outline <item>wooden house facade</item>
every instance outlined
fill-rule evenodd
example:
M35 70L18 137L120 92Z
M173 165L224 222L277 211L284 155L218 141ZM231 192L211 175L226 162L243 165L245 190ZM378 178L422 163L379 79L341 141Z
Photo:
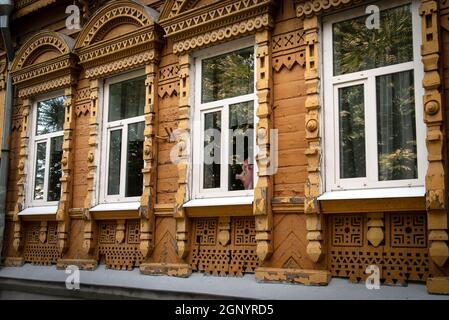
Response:
M2 264L17 267L26 263L65 266L76 265L89 271L104 263L108 268L128 270L139 268L142 274L187 277L194 271L229 277L254 272L256 280L325 285L334 277L343 277L355 282L366 280L369 266L379 267L382 284L405 284L410 281L425 282L430 293L449 293L447 109L449 78L449 1L438 0L158 0L74 1L54 0L18 0L10 17L14 59L8 63L5 53L0 58L0 120L10 121L9 142L9 162ZM12 78L12 117L3 120L7 75Z

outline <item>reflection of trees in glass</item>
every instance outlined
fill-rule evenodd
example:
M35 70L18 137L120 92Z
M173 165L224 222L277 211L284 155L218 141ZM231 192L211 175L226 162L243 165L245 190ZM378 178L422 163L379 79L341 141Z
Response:
M217 111L218 112L211 112L204 115L204 119L205 123L204 128L204 142L203 187L204 189L215 188L219 188L220 184L221 170L220 172L221 154L221 112Z
M36 134L39 135L56 132L63 130L64 118L64 112L65 114L64 105L65 97L59 97L51 99L45 101L39 102L37 108L37 123Z
M334 69L334 75L343 74L411 61L413 60L413 40L412 23L410 5L403 6L381 11L380 20L380 29L368 29L365 23L367 16L357 18L336 23L333 26Z
M414 102L414 86L413 71L407 71L378 77L376 78L377 103L378 149L379 173L379 180L390 180L413 179L417 179L417 160L416 137L415 109Z
M234 97L251 93L254 91L254 49L251 47L214 57L202 60L202 102L204 103Z
M252 100L248 102L240 103L229 106L229 166L228 187L229 191L238 190L253 189L253 150L254 140L253 136L254 122L254 105Z
M109 85L109 117L108 121L112 121L134 117L139 116L144 114L145 96L145 79L141 77L139 78L129 80Z
M112 131L111 130L110 137L109 163L108 165L109 169L108 176L108 195L115 195L119 194L120 186L121 149L122 132L121 129Z
M46 149L46 143L38 143L37 145L36 156L35 179L34 192L34 199L37 200L43 200L44 198L44 185L45 171Z
M364 85L356 85L351 87L339 88L339 124L340 146L340 177L345 178L366 177L365 140L365 130L364 107Z
M140 196L142 194L143 184L143 175L142 171L144 164L143 157L143 153L144 131L145 123L143 122L128 124L128 136L127 159L127 169L126 167L127 176L125 196L128 197Z
M48 191L47 197L47 201L57 201L60 199L61 191L61 186L60 179L62 175L61 161L63 152L62 146L63 144L63 136L59 136L51 139L50 157L49 168Z

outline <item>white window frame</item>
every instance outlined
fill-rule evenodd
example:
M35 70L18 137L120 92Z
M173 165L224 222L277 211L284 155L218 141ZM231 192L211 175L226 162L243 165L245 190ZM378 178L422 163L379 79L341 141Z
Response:
M26 207L38 207L57 206L60 201L47 201L48 193L48 178L50 157L51 141L52 138L64 136L64 128L60 131L51 133L38 135L36 134L37 120L37 112L38 104L41 102L60 97L64 97L64 92L62 91L52 92L52 93L39 96L32 104L31 121L31 128L28 128L30 162L28 162L28 175L30 183L28 185ZM43 200L34 200L36 163L37 155L37 144L41 143L46 142L46 159L45 164L44 187L44 195ZM64 108L64 120L65 118L65 106ZM63 171L61 176L63 176Z
M427 153L425 143L426 127L423 121L422 98L424 91L422 86L423 70L420 51L421 43L421 20L419 14L419 0L399 0L397 1L383 1L374 3L383 10L411 3L413 36L413 61L336 76L333 75L333 43L332 24L338 22L365 15L366 6L362 6L332 15L327 16L323 18L323 46L324 110L324 118L326 126L323 126L325 151L323 161L325 175L324 177L326 192L349 190L365 190L370 189L416 187L424 186L427 163L426 159ZM413 69L414 75L415 113L417 147L417 165L418 175L417 179L378 181L377 122L368 119L377 119L376 88L376 76L390 74ZM352 86L357 84L364 84L365 112L365 131L366 173L367 177L361 178L344 179L340 178L339 155L339 145L338 88Z
M192 103L194 107L193 115L192 136L192 159L193 163L192 176L192 199L228 198L232 204L232 198L250 197L254 197L254 188L250 190L244 190L228 191L228 165L227 161L229 153L228 149L229 141L228 130L229 118L229 105L244 102L253 101L254 111L253 115L254 122L253 139L254 143L253 166L253 187L255 187L257 182L258 172L256 157L258 151L255 132L258 119L256 112L258 104L257 98L256 79L257 62L256 55L256 45L254 37L247 37L202 50L194 54L194 75L193 79L194 97ZM202 83L201 79L202 69L202 60L216 56L247 48L254 47L254 88L253 93L206 103L202 103L201 98ZM221 153L220 176L220 188L208 189L203 189L203 157L204 125L203 119L205 114L216 111L221 111Z
M134 71L109 78L104 81L103 92L103 103L102 128L101 151L101 158L104 165L100 165L100 203L112 203L139 202L141 196L131 197L125 197L126 185L126 161L127 147L128 125L140 122L145 122L145 115L108 122L109 108L109 91L110 85L121 82L145 76L145 73L143 69L139 69ZM107 195L108 187L109 153L110 132L118 129L122 129L120 176L120 189L118 195Z

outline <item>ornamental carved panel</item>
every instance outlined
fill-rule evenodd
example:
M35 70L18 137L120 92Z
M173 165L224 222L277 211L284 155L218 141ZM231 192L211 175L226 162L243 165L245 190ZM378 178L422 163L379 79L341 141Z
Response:
M229 275L240 276L247 272L254 272L259 263L256 252L255 225L255 221L253 217L236 217L232 218L214 218L201 218L193 219L192 228L192 251L187 259L193 270L202 271L210 274L224 276Z
M101 221L98 226L99 234L98 257L101 263L105 264L107 268L122 270L131 270L135 267L138 267L144 260L139 248L140 240L140 220L125 220L122 225L116 221ZM125 233L123 237L119 236L120 231Z
M352 282L364 281L368 275L364 272L369 265L378 266L380 270L381 282L385 284L397 284L404 285L409 281L425 281L429 275L430 261L427 246L426 214L410 213L393 214L386 214L381 219L383 223L384 240L376 247L372 245L368 239L367 234L371 227L367 215L348 214L342 215L332 215L327 218L328 235L329 239L328 264L332 276L349 278Z
M47 265L56 264L58 259L61 258L57 245L57 224L56 220L51 222L28 222L24 223L25 236L24 241L24 262L41 265Z

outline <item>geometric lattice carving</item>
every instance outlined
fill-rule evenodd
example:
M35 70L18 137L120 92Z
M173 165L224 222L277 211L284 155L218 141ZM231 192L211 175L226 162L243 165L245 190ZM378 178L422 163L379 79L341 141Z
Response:
M363 223L362 225L363 217L361 216L354 216L346 215L344 216L334 216L331 218L332 222L331 225L333 226L332 231L332 241L333 245L338 246L361 246L363 242Z
M129 221L127 224L127 243L130 244L139 244L140 242L140 222L138 221Z
M240 276L246 272L254 272L258 266L259 262L256 251L255 228L255 221L254 217L237 217L231 219L230 226L231 238L230 243L222 246L217 239L217 234L218 218L201 218L193 220L193 230L192 234L193 240L193 248L188 260L193 270L203 271L210 274L225 276L228 275Z
M114 222L104 222L106 223L101 223L99 226L100 233L99 242L101 244L115 243L116 223Z
M208 218L204 219L197 219L195 222L195 243L203 245L213 245L216 243L216 239L218 220L214 218Z
M426 216L424 215L396 214L391 217L391 233L392 247L427 247L426 227Z
M56 246L58 233L57 228L57 224L55 223L49 223L48 228L47 242L50 244L55 244Z
M127 240L121 243L117 243L116 239L117 225L116 221L105 221L99 223L99 238L98 253L100 258L105 264L107 268L122 270L131 270L135 267L138 267L143 261L143 257L139 247L140 239L140 220L126 220L126 229L125 239Z
M48 222L46 242L42 243L39 239L39 235L41 227L39 222L31 222L25 223L26 234L24 248L24 262L42 265L47 265L56 264L61 255L57 247L57 222L51 221L53 222Z
M368 231L366 215L334 215L328 218L329 237L333 237L329 247L328 263L331 274L336 277L347 277L352 281L356 282L367 278L365 271L369 265L375 265L379 267L381 275L381 281L385 284L399 284L404 285L409 281L425 281L429 275L430 263L426 240L427 239L426 214L413 214L408 213L404 214L384 214L385 234L385 240L377 247L372 246L364 234Z
M26 233L26 243L39 243L39 238L40 224L38 223L30 223L28 226Z
M238 217L240 218L234 218L235 233L235 238L234 243L236 246L239 245L247 245L256 244L255 235L255 221L254 219L242 218Z

